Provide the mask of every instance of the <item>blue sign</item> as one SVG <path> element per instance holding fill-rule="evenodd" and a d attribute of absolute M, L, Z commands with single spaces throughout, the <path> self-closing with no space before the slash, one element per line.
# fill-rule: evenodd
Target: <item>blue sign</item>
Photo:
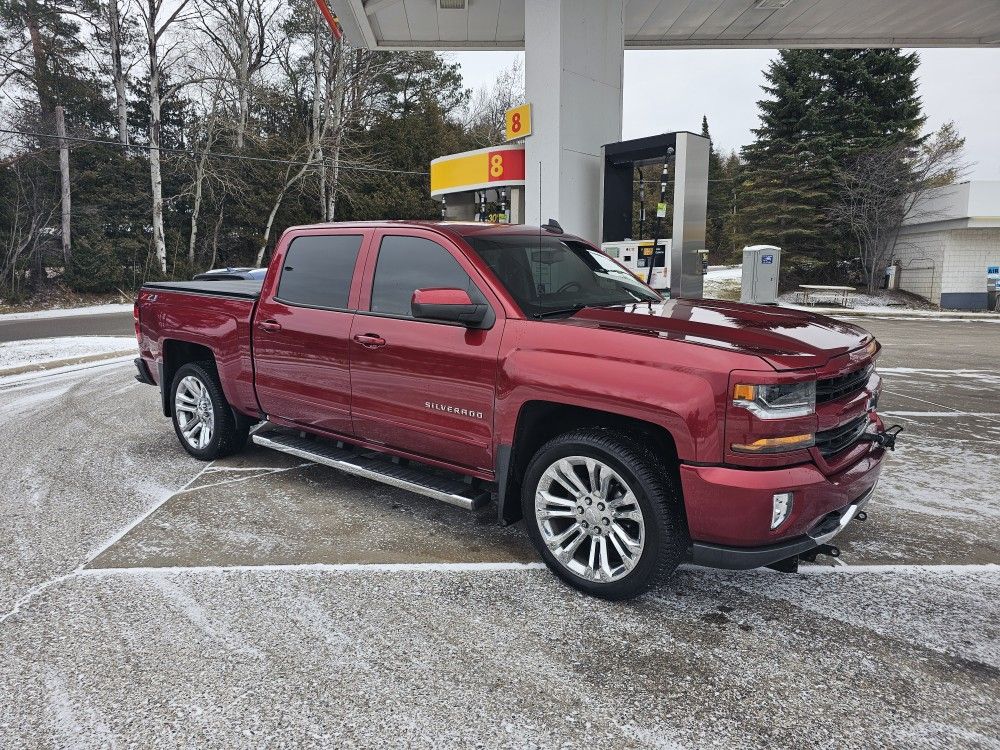
<path fill-rule="evenodd" d="M 761 255 L 761 260 L 762 264 L 773 264 L 774 260 L 774 255 L 772 254 Z"/>
<path fill-rule="evenodd" d="M 1000 276 L 1000 266 L 991 266 L 987 268 L 987 276 Z"/>

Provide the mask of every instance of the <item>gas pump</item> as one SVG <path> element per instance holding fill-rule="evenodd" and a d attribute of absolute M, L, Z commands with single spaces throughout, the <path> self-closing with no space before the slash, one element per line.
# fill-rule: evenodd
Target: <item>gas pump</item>
<path fill-rule="evenodd" d="M 689 132 L 676 132 L 605 145 L 602 149 L 602 180 L 600 235 L 604 252 L 617 251 L 620 261 L 655 288 L 668 290 L 673 297 L 701 298 L 707 203 L 709 140 Z M 661 166 L 660 189 L 652 240 L 646 240 L 645 185 L 644 179 L 639 180 L 638 238 L 633 232 L 633 207 L 635 196 L 635 172 L 637 168 L 653 164 Z M 667 189 L 673 181 L 673 206 L 672 227 L 666 227 Z"/>
<path fill-rule="evenodd" d="M 602 250 L 608 255 L 618 261 L 655 290 L 663 292 L 669 291 L 669 263 L 672 241 L 668 239 L 659 241 L 647 240 L 627 240 L 620 242 L 602 242 Z"/>

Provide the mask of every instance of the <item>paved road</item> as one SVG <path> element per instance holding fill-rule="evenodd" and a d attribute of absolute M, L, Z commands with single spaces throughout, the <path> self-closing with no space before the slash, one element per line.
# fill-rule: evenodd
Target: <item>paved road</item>
<path fill-rule="evenodd" d="M 1000 410 L 994 406 L 1000 324 L 872 322 L 885 344 L 886 408 L 908 427 L 867 520 L 844 533 L 846 569 L 823 569 L 796 576 L 683 569 L 669 586 L 632 603 L 608 604 L 576 594 L 538 567 L 518 528 L 498 529 L 487 512 L 477 515 L 276 454 L 256 450 L 206 467 L 181 452 L 169 423 L 158 416 L 156 390 L 136 384 L 127 365 L 107 365 L 0 387 L 0 450 L 10 468 L 0 479 L 0 747 L 470 747 L 941 747 L 1000 748 L 1000 498 Z"/>
<path fill-rule="evenodd" d="M 134 324 L 132 314 L 128 312 L 97 315 L 88 315 L 20 320 L 0 320 L 0 342 L 69 336 L 106 335 L 134 335 Z"/>

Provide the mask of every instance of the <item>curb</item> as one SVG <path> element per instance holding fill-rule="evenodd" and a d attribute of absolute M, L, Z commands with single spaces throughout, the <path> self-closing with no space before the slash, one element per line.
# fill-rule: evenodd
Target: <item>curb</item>
<path fill-rule="evenodd" d="M 64 367 L 124 357 L 136 353 L 135 349 L 130 349 L 59 360 L 52 360 L 34 364 L 4 369 L 0 369 L 0 378 L 28 373 L 39 372 Z"/>

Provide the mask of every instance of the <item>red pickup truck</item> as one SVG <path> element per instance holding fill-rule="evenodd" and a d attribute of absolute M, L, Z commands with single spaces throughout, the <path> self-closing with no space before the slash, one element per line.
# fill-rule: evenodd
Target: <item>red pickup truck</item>
<path fill-rule="evenodd" d="M 608 598 L 632 597 L 665 578 L 682 562 L 737 569 L 792 565 L 801 556 L 838 552 L 828 541 L 864 511 L 898 427 L 887 431 L 875 411 L 881 385 L 874 363 L 880 347 L 870 334 L 854 326 L 806 312 L 712 300 L 665 300 L 593 246 L 556 228 L 450 223 L 382 222 L 293 227 L 282 234 L 264 280 L 146 283 L 135 302 L 138 380 L 160 386 L 163 415 L 171 417 L 182 447 L 205 461 L 241 450 L 250 435 L 255 443 L 472 509 L 495 499 L 501 524 L 521 520 L 541 557 L 558 576 L 586 592 Z"/>

